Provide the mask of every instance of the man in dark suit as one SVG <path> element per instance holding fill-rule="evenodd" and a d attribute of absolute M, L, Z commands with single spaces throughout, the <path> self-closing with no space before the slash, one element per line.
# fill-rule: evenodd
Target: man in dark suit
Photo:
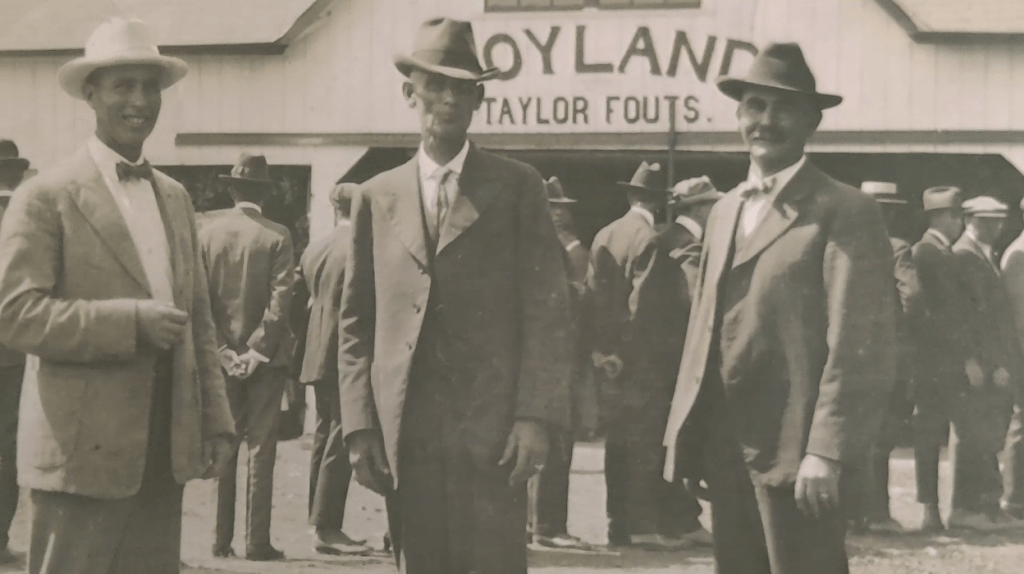
<path fill-rule="evenodd" d="M 246 559 L 258 561 L 281 559 L 284 555 L 270 544 L 274 470 L 281 404 L 286 382 L 285 356 L 280 347 L 289 332 L 288 316 L 294 281 L 294 261 L 291 235 L 287 228 L 263 217 L 261 204 L 275 183 L 270 179 L 266 158 L 261 155 L 242 154 L 229 176 L 222 176 L 235 203 L 235 208 L 201 230 L 200 239 L 210 287 L 212 312 L 217 329 L 222 364 L 225 369 L 228 397 L 239 435 L 228 464 L 218 481 L 216 526 L 213 554 L 219 557 L 235 556 L 232 547 L 235 520 L 236 480 L 238 452 L 243 437 L 248 447 L 248 476 L 246 518 Z"/>
<path fill-rule="evenodd" d="M 1018 526 L 1019 522 L 1000 508 L 999 503 L 1003 490 L 997 454 L 1004 448 L 1019 379 L 1024 375 L 1024 360 L 1017 338 L 1010 299 L 1002 281 L 992 246 L 1002 232 L 1007 212 L 1006 205 L 991 197 L 981 196 L 965 201 L 962 207 L 967 218 L 965 231 L 952 247 L 959 265 L 967 314 L 965 324 L 978 361 L 966 368 L 967 384 L 960 387 L 954 403 L 949 451 L 953 454 L 953 496 L 948 527 L 983 531 Z"/>
<path fill-rule="evenodd" d="M 913 262 L 917 271 L 922 293 L 922 304 L 915 309 L 909 318 L 916 351 L 915 370 L 911 395 L 915 406 L 913 417 L 917 500 L 925 506 L 921 530 L 930 533 L 944 531 L 939 505 L 939 470 L 940 452 L 948 437 L 952 410 L 965 378 L 967 365 L 976 372 L 978 363 L 973 357 L 973 346 L 965 327 L 968 320 L 965 297 L 959 279 L 960 269 L 951 247 L 963 231 L 960 190 L 954 187 L 934 187 L 925 191 L 922 197 L 923 209 L 929 220 L 929 227 L 919 242 L 912 248 Z M 963 462 L 963 457 L 952 456 L 952 460 Z"/>
<path fill-rule="evenodd" d="M 1024 396 L 1019 387 L 1015 399 L 1014 410 L 1007 436 L 1004 454 L 1004 493 L 1000 502 L 1002 509 L 1015 519 L 1024 519 Z M 1010 297 L 1018 339 L 1024 350 L 1024 233 L 1022 233 L 1006 248 L 1001 261 L 1003 283 Z M 1020 208 L 1024 211 L 1024 200 Z"/>
<path fill-rule="evenodd" d="M 309 522 L 314 528 L 313 547 L 318 552 L 328 554 L 365 554 L 371 550 L 363 541 L 352 539 L 342 530 L 352 470 L 342 436 L 338 387 L 338 319 L 344 274 L 351 234 L 350 216 L 352 195 L 358 184 L 341 182 L 332 189 L 330 199 L 335 211 L 335 227 L 332 233 L 310 244 L 302 255 L 297 271 L 291 318 L 293 331 L 297 338 L 293 369 L 298 382 L 312 386 L 315 396 L 316 422 L 311 453 L 308 508 Z"/>
<path fill-rule="evenodd" d="M 17 482 L 16 455 L 18 412 L 25 366 L 25 355 L 0 345 L 0 565 L 14 561 L 16 557 L 8 548 L 9 532 L 19 499 L 19 490 Z M 2 221 L 14 190 L 20 184 L 29 165 L 28 160 L 19 156 L 18 147 L 11 140 L 0 140 L 0 221 Z"/>
<path fill-rule="evenodd" d="M 544 183 L 557 235 L 562 246 L 569 285 L 571 316 L 570 329 L 574 355 L 571 383 L 571 428 L 549 432 L 549 455 L 543 469 L 530 479 L 528 486 L 529 500 L 529 540 L 540 546 L 559 549 L 589 550 L 591 546 L 579 538 L 569 534 L 567 526 L 569 486 L 574 443 L 577 437 L 589 438 L 595 431 L 597 424 L 597 398 L 584 337 L 584 327 L 581 322 L 581 299 L 584 292 L 589 253 L 577 237 L 570 206 L 577 201 L 567 197 L 558 178 L 552 177 Z"/>
<path fill-rule="evenodd" d="M 794 44 L 768 45 L 753 61 L 746 78 L 721 78 L 718 89 L 739 102 L 737 118 L 752 161 L 748 179 L 714 206 L 705 233 L 705 247 L 665 443 L 668 448 L 665 478 L 694 484 L 704 479 L 710 499 L 717 571 L 722 574 L 845 574 L 849 569 L 844 541 L 845 521 L 840 510 L 840 479 L 846 468 L 861 463 L 877 436 L 883 409 L 895 375 L 892 253 L 878 205 L 860 191 L 833 180 L 811 164 L 804 154 L 805 144 L 819 125 L 824 109 L 837 105 L 842 98 L 818 93 L 800 48 Z"/>
<path fill-rule="evenodd" d="M 903 532 L 903 526 L 891 516 L 889 490 L 889 460 L 912 413 L 907 387 L 910 377 L 911 362 L 914 352 L 908 321 L 921 303 L 920 286 L 909 243 L 894 235 L 899 222 L 906 219 L 906 201 L 900 197 L 897 184 L 889 182 L 866 181 L 861 184 L 861 190 L 875 199 L 882 211 L 893 252 L 893 284 L 899 305 L 895 310 L 897 365 L 896 375 L 878 439 L 872 447 L 860 477 L 850 481 L 846 505 L 851 528 L 860 531 L 867 529 L 881 533 L 896 534 Z"/>
<path fill-rule="evenodd" d="M 386 496 L 392 541 L 400 567 L 409 574 L 488 572 L 492 574 L 526 574 L 526 482 L 547 460 L 549 428 L 568 429 L 572 347 L 569 335 L 568 281 L 540 175 L 530 166 L 484 152 L 467 141 L 467 130 L 485 95 L 481 82 L 494 76 L 497 70 L 483 70 L 476 57 L 471 24 L 438 17 L 423 24 L 416 37 L 414 53 L 397 57 L 395 64 L 407 80 L 401 88 L 409 107 L 418 113 L 422 138 L 419 152 L 408 163 L 370 179 L 353 196 L 351 249 L 345 274 L 339 328 L 339 366 L 342 427 L 358 482 Z"/>
<path fill-rule="evenodd" d="M 630 211 L 597 233 L 592 245 L 590 267 L 587 279 L 587 314 L 596 366 L 604 371 L 602 399 L 606 421 L 605 470 L 610 544 L 631 545 L 667 550 L 687 547 L 693 543 L 669 531 L 671 511 L 676 510 L 667 494 L 672 490 L 659 476 L 664 457 L 660 439 L 668 414 L 668 406 L 684 333 L 680 325 L 684 315 L 678 295 L 677 274 L 668 255 L 659 244 L 655 223 L 657 215 L 664 213 L 668 192 L 660 165 L 642 163 L 630 183 L 620 182 L 629 197 Z"/>

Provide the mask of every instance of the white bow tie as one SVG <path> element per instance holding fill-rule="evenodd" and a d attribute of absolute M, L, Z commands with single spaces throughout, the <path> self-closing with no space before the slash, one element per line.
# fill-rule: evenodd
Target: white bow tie
<path fill-rule="evenodd" d="M 742 183 L 740 192 L 741 196 L 747 199 L 763 194 L 769 194 L 774 187 L 775 182 L 773 176 L 759 180 L 748 180 Z"/>

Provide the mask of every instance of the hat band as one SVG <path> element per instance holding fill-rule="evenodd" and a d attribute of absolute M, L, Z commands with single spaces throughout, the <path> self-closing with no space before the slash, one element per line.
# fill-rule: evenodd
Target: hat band
<path fill-rule="evenodd" d="M 479 74 L 483 71 L 478 60 L 474 54 L 461 51 L 437 50 L 419 50 L 412 53 L 413 58 L 421 62 L 429 65 L 460 69 Z"/>

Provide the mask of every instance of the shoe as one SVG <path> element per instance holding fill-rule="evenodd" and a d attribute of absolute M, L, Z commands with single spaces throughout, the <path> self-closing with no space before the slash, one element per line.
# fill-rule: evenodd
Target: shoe
<path fill-rule="evenodd" d="M 0 565 L 13 564 L 21 561 L 23 557 L 20 553 L 16 553 L 10 550 L 9 547 L 0 548 Z"/>
<path fill-rule="evenodd" d="M 533 539 L 534 543 L 540 546 L 557 549 L 589 551 L 593 549 L 592 546 L 579 538 L 565 533 L 552 536 L 546 536 L 534 534 Z"/>
<path fill-rule="evenodd" d="M 901 524 L 891 517 L 881 518 L 883 519 L 871 520 L 867 521 L 867 528 L 869 531 L 881 534 L 892 535 L 902 534 L 906 531 Z"/>
<path fill-rule="evenodd" d="M 989 515 L 989 517 L 993 523 L 996 529 L 1009 529 L 1024 528 L 1024 520 L 1017 518 L 1005 510 L 1001 509 Z"/>
<path fill-rule="evenodd" d="M 923 519 L 919 531 L 922 533 L 939 533 L 945 531 L 945 527 L 942 521 L 938 505 L 926 505 Z"/>
<path fill-rule="evenodd" d="M 713 546 L 714 541 L 712 533 L 702 527 L 695 530 L 677 537 L 672 537 L 675 539 L 684 541 L 693 546 L 704 547 L 709 547 Z"/>
<path fill-rule="evenodd" d="M 285 557 L 284 553 L 268 544 L 268 545 L 247 549 L 246 554 L 246 559 L 250 561 L 274 561 L 283 559 Z"/>
<path fill-rule="evenodd" d="M 1017 505 L 1013 504 L 1001 503 L 1001 510 L 1008 515 L 1017 520 L 1024 520 L 1024 506 Z"/>
<path fill-rule="evenodd" d="M 631 545 L 631 541 L 629 536 L 620 532 L 609 532 L 608 537 L 608 547 L 627 547 Z"/>
<path fill-rule="evenodd" d="M 353 540 L 341 530 L 324 530 L 313 532 L 313 543 L 314 549 L 317 553 L 331 555 L 347 555 L 352 556 L 369 554 L 372 550 L 366 543 L 365 540 Z"/>
<path fill-rule="evenodd" d="M 389 532 L 386 532 L 383 536 L 383 552 L 390 552 L 392 549 L 392 542 L 391 537 Z"/>
<path fill-rule="evenodd" d="M 988 514 L 983 512 L 979 512 L 962 510 L 954 510 L 947 520 L 948 529 L 953 529 L 970 530 L 982 532 L 988 532 L 1001 529 L 1007 527 L 1001 525 Z"/>
<path fill-rule="evenodd" d="M 634 535 L 630 537 L 630 546 L 648 550 L 659 551 L 678 551 L 687 549 L 692 547 L 693 543 L 689 542 L 684 539 L 677 539 L 669 538 L 659 534 L 645 534 L 643 535 Z"/>
<path fill-rule="evenodd" d="M 219 558 L 236 558 L 237 556 L 233 548 L 229 545 L 218 545 L 214 544 L 212 551 L 212 556 Z"/>

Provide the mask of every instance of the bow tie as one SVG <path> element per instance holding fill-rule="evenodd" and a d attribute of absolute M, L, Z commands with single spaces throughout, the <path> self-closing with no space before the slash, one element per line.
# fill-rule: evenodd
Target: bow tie
<path fill-rule="evenodd" d="M 151 166 L 148 161 L 144 161 L 141 165 L 132 165 L 125 162 L 118 162 L 116 166 L 116 172 L 118 177 L 121 182 L 129 181 L 134 179 L 141 180 L 150 180 L 153 176 L 153 171 Z"/>
<path fill-rule="evenodd" d="M 769 194 L 774 187 L 774 178 L 770 177 L 760 180 L 750 181 L 748 180 L 741 184 L 741 189 L 740 194 L 746 199 L 752 198 L 762 194 Z"/>

